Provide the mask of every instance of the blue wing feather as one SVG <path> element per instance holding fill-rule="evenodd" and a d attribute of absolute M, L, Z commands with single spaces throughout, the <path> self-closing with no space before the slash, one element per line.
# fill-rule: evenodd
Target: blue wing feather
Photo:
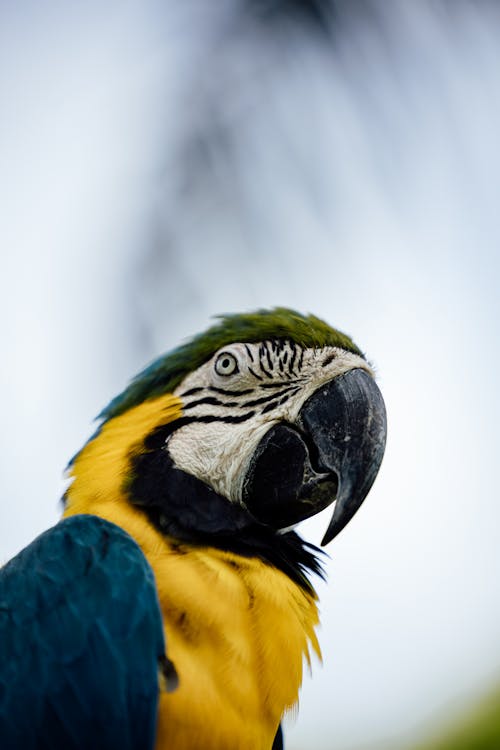
<path fill-rule="evenodd" d="M 161 614 L 152 571 L 138 545 L 119 527 L 95 516 L 81 515 L 66 519 L 43 534 L 0 570 L 0 747 L 4 750 L 75 750 L 92 749 L 148 750 L 154 746 L 158 695 L 158 661 L 165 651 Z"/>

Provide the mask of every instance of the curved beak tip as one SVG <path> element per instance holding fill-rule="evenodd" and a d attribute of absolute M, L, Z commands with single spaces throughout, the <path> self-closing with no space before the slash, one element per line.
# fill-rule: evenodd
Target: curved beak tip
<path fill-rule="evenodd" d="M 323 537 L 321 542 L 321 546 L 323 547 L 330 543 L 340 531 L 342 529 L 337 527 L 336 523 L 334 526 L 332 519 Z"/>

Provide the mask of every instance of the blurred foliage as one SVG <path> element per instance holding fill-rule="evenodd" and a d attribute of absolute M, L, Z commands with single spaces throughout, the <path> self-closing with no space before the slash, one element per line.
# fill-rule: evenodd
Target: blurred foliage
<path fill-rule="evenodd" d="M 452 725 L 448 729 L 427 743 L 416 746 L 411 750 L 500 750 L 500 745 L 500 686 L 490 694 Z"/>

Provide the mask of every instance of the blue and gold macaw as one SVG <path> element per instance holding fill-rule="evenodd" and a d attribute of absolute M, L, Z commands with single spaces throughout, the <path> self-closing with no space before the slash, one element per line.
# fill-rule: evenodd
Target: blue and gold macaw
<path fill-rule="evenodd" d="M 65 496 L 64 520 L 38 538 L 0 571 L 0 747 L 38 750 L 100 748 L 182 750 L 268 750 L 282 746 L 280 723 L 284 713 L 297 702 L 304 662 L 320 649 L 315 635 L 318 613 L 310 573 L 321 573 L 316 550 L 290 528 L 336 501 L 323 545 L 341 531 L 363 502 L 378 472 L 385 445 L 386 421 L 384 404 L 369 364 L 351 339 L 315 317 L 279 308 L 250 314 L 223 316 L 216 325 L 148 366 L 102 413 L 100 427 L 70 464 L 71 483 Z"/>

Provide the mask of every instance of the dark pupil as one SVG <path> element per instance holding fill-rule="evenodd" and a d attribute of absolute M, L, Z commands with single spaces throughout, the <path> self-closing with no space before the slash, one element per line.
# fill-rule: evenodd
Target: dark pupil
<path fill-rule="evenodd" d="M 231 360 L 228 358 L 224 358 L 222 362 L 222 366 L 225 368 L 229 367 L 231 364 Z"/>

